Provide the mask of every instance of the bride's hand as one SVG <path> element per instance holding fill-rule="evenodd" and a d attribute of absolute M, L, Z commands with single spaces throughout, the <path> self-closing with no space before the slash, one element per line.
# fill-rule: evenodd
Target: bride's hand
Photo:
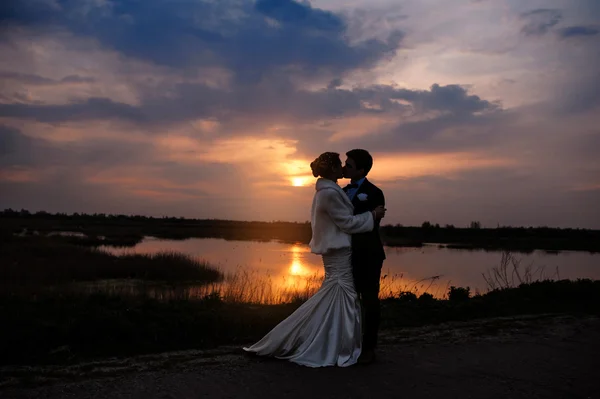
<path fill-rule="evenodd" d="M 377 206 L 373 211 L 373 213 L 374 219 L 379 220 L 380 220 L 385 216 L 386 210 L 383 206 Z"/>

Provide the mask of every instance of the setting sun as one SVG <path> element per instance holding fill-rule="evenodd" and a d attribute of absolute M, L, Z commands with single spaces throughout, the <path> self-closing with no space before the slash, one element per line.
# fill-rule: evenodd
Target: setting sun
<path fill-rule="evenodd" d="M 292 186 L 297 187 L 302 187 L 307 185 L 309 181 L 309 178 L 307 177 L 293 177 L 292 176 L 291 181 Z"/>

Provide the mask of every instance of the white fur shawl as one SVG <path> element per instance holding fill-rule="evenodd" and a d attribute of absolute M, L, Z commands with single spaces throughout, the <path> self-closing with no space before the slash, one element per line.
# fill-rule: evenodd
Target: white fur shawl
<path fill-rule="evenodd" d="M 311 216 L 312 238 L 310 242 L 311 252 L 318 254 L 323 254 L 332 249 L 351 247 L 351 239 L 350 234 L 360 233 L 370 231 L 374 228 L 374 220 L 371 212 L 367 212 L 357 215 L 353 215 L 353 205 L 344 192 L 334 181 L 321 178 L 316 181 L 316 192 L 312 202 Z"/>

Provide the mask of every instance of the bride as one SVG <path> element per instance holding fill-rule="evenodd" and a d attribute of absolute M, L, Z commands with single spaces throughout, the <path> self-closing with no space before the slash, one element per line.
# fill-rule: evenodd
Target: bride
<path fill-rule="evenodd" d="M 385 214 L 385 210 L 382 206 L 370 212 L 353 216 L 353 206 L 347 196 L 337 183 L 338 179 L 343 177 L 342 164 L 338 153 L 326 152 L 321 155 L 310 164 L 314 176 L 319 178 L 316 183 L 316 192 L 312 202 L 311 217 L 312 237 L 310 244 L 311 252 L 322 255 L 325 272 L 325 278 L 319 290 L 293 313 L 270 331 L 262 339 L 252 346 L 243 348 L 247 352 L 284 359 L 304 366 L 315 367 L 334 366 L 347 367 L 356 363 L 361 352 L 361 310 L 354 284 L 351 263 L 351 234 L 371 231 L 374 227 L 374 221 L 382 218 Z"/>

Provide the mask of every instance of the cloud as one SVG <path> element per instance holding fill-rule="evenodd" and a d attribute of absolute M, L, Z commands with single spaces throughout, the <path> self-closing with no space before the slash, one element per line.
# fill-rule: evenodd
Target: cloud
<path fill-rule="evenodd" d="M 345 22 L 338 16 L 330 12 L 312 8 L 308 3 L 303 4 L 292 0 L 258 0 L 255 5 L 255 9 L 259 12 L 283 23 L 298 24 L 300 28 L 313 28 L 317 30 L 339 32 L 345 30 L 346 26 Z"/>
<path fill-rule="evenodd" d="M 88 77 L 76 75 L 70 75 L 66 76 L 60 80 L 60 83 L 91 83 L 95 82 L 95 79 L 91 77 Z"/>
<path fill-rule="evenodd" d="M 8 71 L 0 71 L 0 79 L 10 80 L 27 85 L 37 86 L 84 83 L 93 83 L 97 80 L 91 77 L 75 75 L 68 75 L 59 80 L 52 79 L 34 74 L 30 74 Z"/>
<path fill-rule="evenodd" d="M 50 163 L 60 155 L 55 148 L 51 148 L 46 142 L 29 137 L 21 133 L 19 129 L 4 125 L 0 125 L 0 166 L 5 167 L 31 167 L 38 166 L 45 157 L 45 162 Z"/>
<path fill-rule="evenodd" d="M 264 84 L 238 87 L 229 91 L 215 89 L 202 85 L 189 84 L 176 86 L 167 96 L 156 95 L 146 99 L 138 106 L 114 102 L 107 98 L 91 98 L 81 102 L 59 105 L 19 104 L 0 104 L 0 117 L 28 119 L 44 122 L 55 122 L 112 119 L 124 120 L 142 125 L 178 123 L 209 116 L 224 120 L 242 116 L 253 117 L 270 115 L 281 120 L 293 120 L 309 122 L 332 118 L 362 114 L 394 114 L 398 117 L 408 114 L 415 115 L 426 115 L 431 112 L 455 115 L 470 115 L 481 112 L 498 110 L 499 106 L 470 93 L 464 88 L 457 85 L 442 86 L 435 84 L 428 90 L 410 90 L 381 85 L 344 89 L 330 87 L 315 91 L 298 89 L 285 80 L 279 84 L 269 81 Z"/>
<path fill-rule="evenodd" d="M 346 38 L 347 25 L 341 17 L 330 12 L 314 8 L 308 4 L 287 0 L 262 0 L 255 3 L 234 0 L 186 2 L 167 2 L 151 0 L 141 2 L 135 1 L 81 3 L 76 1 L 62 2 L 58 8 L 47 2 L 24 1 L 4 9 L 4 20 L 35 28 L 61 27 L 75 34 L 94 38 L 108 48 L 112 48 L 127 56 L 139 58 L 170 67 L 197 66 L 219 66 L 234 71 L 237 81 L 255 81 L 272 71 L 281 68 L 291 68 L 298 73 L 312 74 L 322 69 L 336 76 L 357 68 L 366 68 L 395 53 L 404 35 L 398 31 L 391 32 L 386 40 L 368 39 L 351 45 Z"/>
<path fill-rule="evenodd" d="M 26 135 L 14 127 L 0 124 L 0 188 L 8 195 L 2 197 L 2 206 L 10 204 L 23 192 L 36 193 L 34 198 L 44 198 L 44 202 L 30 206 L 37 201 L 25 198 L 20 201 L 24 207 L 66 210 L 69 206 L 79 210 L 82 203 L 100 212 L 103 199 L 112 203 L 109 207 L 127 206 L 131 211 L 135 202 L 140 201 L 148 207 L 155 207 L 162 203 L 171 206 L 185 203 L 189 212 L 194 212 L 193 202 L 204 201 L 210 194 L 211 198 L 222 197 L 226 203 L 228 188 L 242 184 L 243 178 L 235 166 L 222 162 L 204 161 L 198 158 L 193 162 L 181 162 L 176 158 L 171 158 L 169 149 L 153 141 L 129 143 L 113 139 L 95 139 L 70 142 L 52 141 Z M 57 195 L 39 197 L 39 193 L 50 191 Z"/>
<path fill-rule="evenodd" d="M 559 30 L 558 33 L 561 38 L 566 39 L 577 37 L 585 37 L 599 35 L 600 31 L 598 28 L 590 26 L 569 26 Z"/>
<path fill-rule="evenodd" d="M 525 23 L 520 31 L 527 36 L 538 36 L 546 34 L 549 30 L 558 24 L 562 20 L 563 16 L 561 10 L 551 9 L 538 9 L 530 11 L 521 14 L 521 18 Z"/>
<path fill-rule="evenodd" d="M 27 74 L 15 72 L 5 71 L 0 71 L 0 79 L 13 80 L 26 84 L 31 85 L 42 85 L 53 84 L 57 83 L 53 79 L 45 78 L 41 76 L 33 74 Z"/>
<path fill-rule="evenodd" d="M 51 122 L 49 123 L 69 121 L 98 120 L 107 118 L 140 121 L 144 120 L 144 116 L 134 107 L 126 104 L 113 102 L 112 100 L 105 98 L 91 98 L 82 102 L 63 105 L 47 105 L 19 104 L 15 103 L 11 104 L 0 104 L 0 117 L 5 117 L 36 120 L 42 122 Z"/>

